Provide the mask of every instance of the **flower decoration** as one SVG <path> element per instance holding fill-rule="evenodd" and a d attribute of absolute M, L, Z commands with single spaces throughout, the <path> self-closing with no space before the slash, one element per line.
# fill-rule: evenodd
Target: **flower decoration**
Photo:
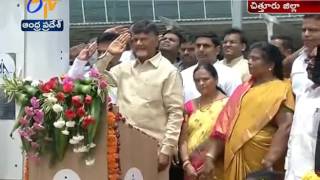
<path fill-rule="evenodd" d="M 36 160 L 45 154 L 50 154 L 52 163 L 63 159 L 67 148 L 71 146 L 75 153 L 83 153 L 85 159 L 84 163 L 91 166 L 95 162 L 92 157 L 93 149 L 96 148 L 95 140 L 97 128 L 101 122 L 102 115 L 104 114 L 104 107 L 106 102 L 108 83 L 97 70 L 91 70 L 89 78 L 79 79 L 74 79 L 67 77 L 54 77 L 45 82 L 19 78 L 15 76 L 11 79 L 4 77 L 4 81 L 3 88 L 6 95 L 11 102 L 14 98 L 21 108 L 11 134 L 16 130 L 20 136 L 22 143 L 22 149 L 25 153 L 28 160 Z"/>

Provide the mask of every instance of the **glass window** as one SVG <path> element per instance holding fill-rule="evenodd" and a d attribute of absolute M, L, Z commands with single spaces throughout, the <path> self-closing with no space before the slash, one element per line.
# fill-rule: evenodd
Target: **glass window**
<path fill-rule="evenodd" d="M 129 21 L 128 6 L 128 1 L 126 0 L 120 0 L 122 1 L 116 0 L 107 0 L 107 10 L 108 18 L 109 22 Z"/>
<path fill-rule="evenodd" d="M 172 19 L 178 19 L 178 12 L 177 1 L 159 0 L 155 0 L 155 13 L 156 19 L 159 19 L 159 16 L 161 16 Z"/>
<path fill-rule="evenodd" d="M 106 22 L 105 13 L 104 1 L 102 0 L 85 0 L 84 3 L 84 11 L 86 22 Z"/>
<path fill-rule="evenodd" d="M 181 19 L 189 19 L 204 18 L 204 12 L 203 1 L 201 0 L 194 1 L 184 0 L 180 0 L 180 9 Z"/>
<path fill-rule="evenodd" d="M 81 4 L 81 0 L 74 0 L 70 1 L 70 6 L 69 4 L 70 12 L 70 22 L 73 23 L 79 23 L 83 22 L 82 11 Z"/>
<path fill-rule="evenodd" d="M 141 19 L 153 20 L 153 13 L 152 6 L 152 2 L 151 0 L 147 1 L 130 0 L 131 15 L 132 21 L 143 20 Z"/>
<path fill-rule="evenodd" d="M 0 90 L 0 120 L 10 120 L 15 119 L 15 101 L 13 100 L 12 102 L 8 103 L 8 99 L 5 97 L 2 87 Z"/>
<path fill-rule="evenodd" d="M 206 10 L 207 18 L 214 18 L 227 17 L 231 17 L 231 5 L 230 1 L 210 1 L 206 0 L 205 5 L 206 3 Z"/>

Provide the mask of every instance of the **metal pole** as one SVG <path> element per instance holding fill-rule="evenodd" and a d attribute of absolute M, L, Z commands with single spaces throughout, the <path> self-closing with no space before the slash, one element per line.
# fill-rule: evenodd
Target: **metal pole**
<path fill-rule="evenodd" d="M 152 4 L 153 16 L 153 21 L 157 20 L 156 19 L 155 14 L 155 0 L 152 0 Z"/>
<path fill-rule="evenodd" d="M 207 19 L 206 5 L 205 0 L 203 0 L 203 4 L 204 12 L 204 18 Z"/>
<path fill-rule="evenodd" d="M 177 0 L 177 6 L 178 16 L 178 20 L 182 19 L 181 18 L 180 7 L 180 0 Z"/>
<path fill-rule="evenodd" d="M 107 4 L 106 0 L 104 0 L 104 4 L 105 16 L 106 22 L 108 22 L 108 15 L 107 12 L 108 14 L 107 9 Z"/>
<path fill-rule="evenodd" d="M 83 22 L 84 24 L 86 22 L 85 13 L 84 4 L 84 0 L 81 0 L 81 6 L 82 10 Z"/>
<path fill-rule="evenodd" d="M 130 23 L 132 21 L 131 14 L 130 0 L 128 0 L 128 7 L 129 19 Z"/>
<path fill-rule="evenodd" d="M 232 27 L 242 29 L 242 3 L 241 5 L 242 1 L 240 0 L 231 0 L 231 9 L 232 23 Z"/>

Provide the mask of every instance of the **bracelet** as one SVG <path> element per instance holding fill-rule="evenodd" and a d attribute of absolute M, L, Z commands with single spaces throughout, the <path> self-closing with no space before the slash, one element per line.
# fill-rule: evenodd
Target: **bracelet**
<path fill-rule="evenodd" d="M 183 163 L 183 167 L 182 165 L 183 169 L 185 169 L 187 165 L 191 164 L 192 163 L 188 160 L 187 160 Z"/>
<path fill-rule="evenodd" d="M 185 158 L 187 159 L 182 160 L 182 164 L 183 163 L 187 161 L 189 161 L 189 158 Z"/>
<path fill-rule="evenodd" d="M 207 154 L 205 156 L 213 160 L 214 161 L 217 159 L 214 157 L 215 156 L 209 153 L 205 153 Z"/>

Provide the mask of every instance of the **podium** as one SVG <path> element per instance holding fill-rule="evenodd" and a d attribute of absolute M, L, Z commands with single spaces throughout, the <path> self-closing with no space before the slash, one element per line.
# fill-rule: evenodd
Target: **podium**
<path fill-rule="evenodd" d="M 50 157 L 42 156 L 39 162 L 29 161 L 29 180 L 108 180 L 107 163 L 107 156 L 106 127 L 105 121 L 103 121 L 97 134 L 96 141 L 97 146 L 94 154 L 95 162 L 92 166 L 86 166 L 81 154 L 75 153 L 72 150 L 71 144 L 67 151 L 63 160 L 50 167 L 49 158 Z M 120 154 L 121 180 L 158 180 L 157 163 L 157 156 L 158 144 L 156 140 L 129 125 L 119 121 L 118 129 L 120 134 L 119 140 L 120 144 Z"/>

